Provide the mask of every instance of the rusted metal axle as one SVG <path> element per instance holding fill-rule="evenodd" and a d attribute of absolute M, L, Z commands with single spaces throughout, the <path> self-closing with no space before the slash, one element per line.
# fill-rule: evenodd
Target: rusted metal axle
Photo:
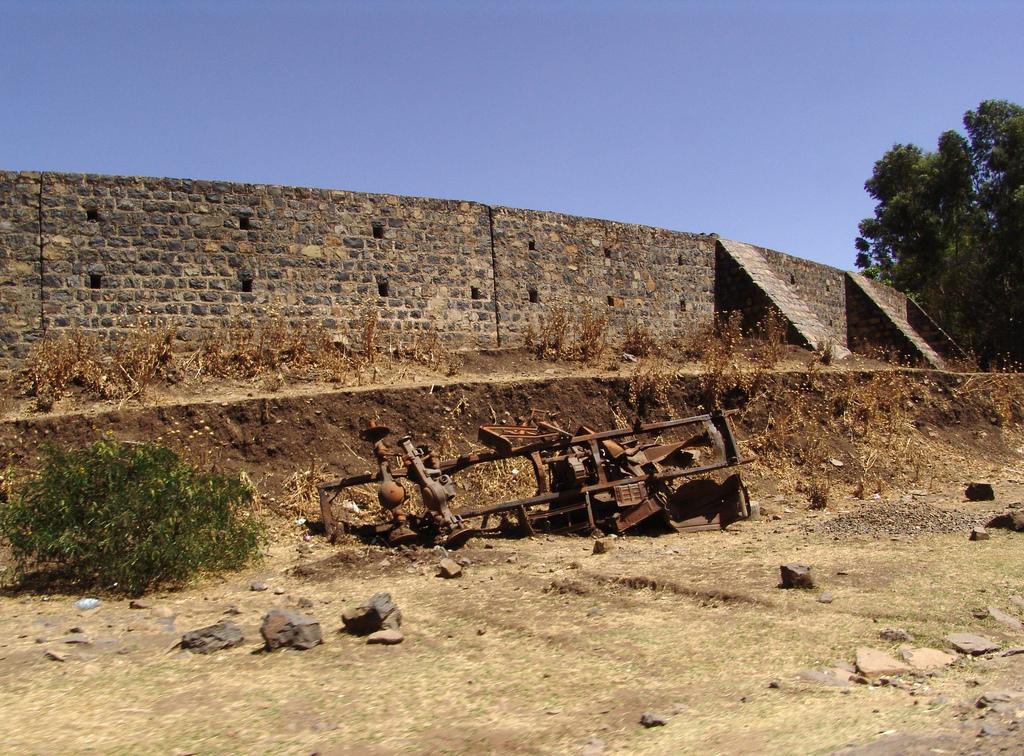
<path fill-rule="evenodd" d="M 603 530 L 620 533 L 655 518 L 678 531 L 716 529 L 750 515 L 746 490 L 736 473 L 720 484 L 707 477 L 710 473 L 751 461 L 741 457 L 729 420 L 733 410 L 598 432 L 583 426 L 574 435 L 549 422 L 527 422 L 517 425 L 483 425 L 477 436 L 490 449 L 436 462 L 428 448 L 414 445 L 409 435 L 399 438 L 397 453 L 384 442 L 391 429 L 372 423 L 360 435 L 373 445 L 378 470 L 325 483 L 318 487 L 323 521 L 329 539 L 354 528 L 336 519 L 331 506 L 340 492 L 352 486 L 377 483 L 379 503 L 392 514 L 392 522 L 369 526 L 371 533 L 393 544 L 434 541 L 455 547 L 472 536 L 506 532 L 512 519 L 521 533 Z M 472 466 L 513 458 L 530 461 L 537 489 L 533 497 L 455 510 L 450 506 L 457 493 L 452 476 Z M 407 513 L 408 494 L 402 481 L 413 482 L 428 515 L 417 516 Z M 665 442 L 660 435 L 683 431 L 683 439 Z M 498 527 L 489 527 L 491 517 L 501 518 Z"/>

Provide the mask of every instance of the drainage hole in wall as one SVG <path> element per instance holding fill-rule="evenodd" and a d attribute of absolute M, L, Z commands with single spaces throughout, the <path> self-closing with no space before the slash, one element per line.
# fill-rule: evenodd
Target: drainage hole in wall
<path fill-rule="evenodd" d="M 377 284 L 378 293 L 380 297 L 389 297 L 389 285 L 388 280 L 384 279 L 378 281 Z"/>
<path fill-rule="evenodd" d="M 613 296 L 609 295 L 607 297 L 607 304 L 610 306 L 615 306 L 615 299 Z"/>
<path fill-rule="evenodd" d="M 529 302 L 534 303 L 539 303 L 540 299 L 538 290 L 534 288 L 529 288 L 528 291 Z"/>
<path fill-rule="evenodd" d="M 100 220 L 99 213 L 98 209 L 94 208 L 88 208 L 86 212 L 87 221 L 96 222 Z"/>
<path fill-rule="evenodd" d="M 247 216 L 239 216 L 239 228 L 242 230 L 250 230 L 250 218 Z"/>
<path fill-rule="evenodd" d="M 102 285 L 102 274 L 89 274 L 89 287 L 92 289 L 100 289 Z"/>
<path fill-rule="evenodd" d="M 384 224 L 380 222 L 374 222 L 372 225 L 372 234 L 374 239 L 384 239 Z"/>
<path fill-rule="evenodd" d="M 476 286 L 471 286 L 471 299 L 478 300 L 482 298 L 480 288 Z"/>
<path fill-rule="evenodd" d="M 608 247 L 604 248 L 604 257 L 609 260 L 612 256 L 612 250 Z"/>
<path fill-rule="evenodd" d="M 532 251 L 536 249 L 536 242 L 532 239 L 528 241 L 528 249 Z"/>
<path fill-rule="evenodd" d="M 253 279 L 246 277 L 241 279 L 241 288 L 243 293 L 251 293 L 253 289 Z"/>

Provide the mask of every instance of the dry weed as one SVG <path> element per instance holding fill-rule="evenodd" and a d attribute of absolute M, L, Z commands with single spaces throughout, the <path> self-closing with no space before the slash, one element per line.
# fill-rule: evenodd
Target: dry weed
<path fill-rule="evenodd" d="M 538 359 L 573 361 L 592 363 L 599 361 L 607 349 L 607 318 L 590 307 L 572 314 L 567 306 L 559 304 L 551 307 L 547 315 L 541 317 L 536 325 L 528 325 L 524 341 L 526 348 Z"/>
<path fill-rule="evenodd" d="M 624 336 L 622 351 L 640 358 L 655 356 L 661 354 L 663 350 L 652 331 L 643 323 L 635 323 L 627 326 Z"/>

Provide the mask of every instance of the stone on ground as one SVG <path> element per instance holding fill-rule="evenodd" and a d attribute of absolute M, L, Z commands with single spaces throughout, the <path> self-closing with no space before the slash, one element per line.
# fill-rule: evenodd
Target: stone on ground
<path fill-rule="evenodd" d="M 289 647 L 301 650 L 306 650 L 314 647 L 322 642 L 322 635 L 319 623 L 311 617 L 296 612 L 274 608 L 264 616 L 260 632 L 264 639 L 267 650 L 272 650 L 284 647 Z"/>
<path fill-rule="evenodd" d="M 797 563 L 788 563 L 780 566 L 781 580 L 781 587 L 788 589 L 798 588 L 799 589 L 810 589 L 814 587 L 814 582 L 810 566 Z"/>
<path fill-rule="evenodd" d="M 995 498 L 993 489 L 991 483 L 979 482 L 973 482 L 968 484 L 965 490 L 965 495 L 968 500 L 975 501 L 989 501 Z"/>
<path fill-rule="evenodd" d="M 250 591 L 259 592 L 267 591 L 268 587 L 265 582 L 258 581 L 251 582 L 249 587 Z"/>
<path fill-rule="evenodd" d="M 438 564 L 436 570 L 436 576 L 446 579 L 452 579 L 461 577 L 463 573 L 463 567 L 451 558 L 442 558 Z"/>
<path fill-rule="evenodd" d="M 394 629 L 380 630 L 370 634 L 367 638 L 367 644 L 394 645 L 404 642 L 404 635 L 400 630 Z"/>
<path fill-rule="evenodd" d="M 988 613 L 991 618 L 1016 631 L 1024 631 L 1024 624 L 1017 618 L 995 607 L 988 607 Z"/>
<path fill-rule="evenodd" d="M 667 724 L 668 718 L 664 715 L 652 712 L 644 712 L 641 717 L 640 722 L 645 728 L 649 728 L 659 726 L 663 726 Z"/>
<path fill-rule="evenodd" d="M 904 646 L 899 649 L 900 657 L 915 670 L 929 670 L 949 666 L 955 662 L 957 658 L 954 654 L 950 654 L 940 650 L 924 647 L 914 647 Z"/>
<path fill-rule="evenodd" d="M 911 638 L 910 634 L 905 629 L 899 628 L 884 628 L 879 633 L 880 639 L 896 642 L 904 642 L 910 640 Z"/>
<path fill-rule="evenodd" d="M 342 619 L 345 631 L 357 635 L 368 635 L 382 629 L 398 629 L 401 624 L 401 613 L 388 592 L 377 592 L 365 603 L 357 607 L 345 610 L 342 615 Z"/>
<path fill-rule="evenodd" d="M 856 652 L 856 669 L 864 676 L 869 678 L 884 675 L 898 674 L 904 672 L 909 671 L 910 667 L 883 650 L 867 647 L 859 647 Z"/>
<path fill-rule="evenodd" d="M 945 640 L 951 644 L 958 652 L 970 655 L 980 655 L 999 650 L 999 645 L 993 641 L 989 639 L 979 635 L 968 633 L 954 633 L 946 636 Z"/>
<path fill-rule="evenodd" d="M 836 667 L 835 668 L 813 669 L 810 668 L 801 670 L 797 673 L 797 677 L 806 681 L 835 686 L 849 686 L 852 675 L 850 671 Z"/>
<path fill-rule="evenodd" d="M 183 634 L 181 641 L 181 648 L 197 654 L 207 654 L 238 646 L 244 642 L 244 637 L 239 627 L 230 621 L 222 621 L 210 626 L 190 631 Z"/>
<path fill-rule="evenodd" d="M 605 538 L 601 539 L 594 540 L 593 550 L 592 554 L 602 554 L 610 552 L 614 549 L 614 541 L 609 538 Z"/>
<path fill-rule="evenodd" d="M 980 526 L 972 529 L 969 536 L 969 540 L 974 541 L 989 540 L 990 536 L 985 527 L 980 527 Z"/>

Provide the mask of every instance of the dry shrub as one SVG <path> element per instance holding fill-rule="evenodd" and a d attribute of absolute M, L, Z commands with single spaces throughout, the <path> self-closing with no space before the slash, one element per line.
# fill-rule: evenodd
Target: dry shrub
<path fill-rule="evenodd" d="M 525 334 L 525 347 L 538 359 L 573 361 L 591 363 L 600 360 L 607 349 L 607 318 L 591 308 L 584 308 L 577 313 L 571 313 L 566 305 L 559 304 L 551 307 L 546 315 L 540 317 L 536 325 L 530 323 Z"/>
<path fill-rule="evenodd" d="M 637 417 L 646 417 L 653 409 L 661 409 L 671 416 L 674 412 L 669 393 L 675 378 L 675 371 L 664 360 L 650 359 L 640 361 L 635 364 L 630 373 L 627 386 L 627 404 L 636 413 Z"/>
<path fill-rule="evenodd" d="M 462 367 L 462 358 L 450 345 L 444 341 L 437 330 L 432 329 L 424 333 L 415 335 L 410 344 L 399 352 L 398 358 L 423 366 L 449 377 L 457 375 Z"/>
<path fill-rule="evenodd" d="M 627 326 L 624 335 L 622 351 L 640 358 L 655 356 L 661 354 L 662 350 L 653 333 L 644 323 L 635 323 Z"/>
<path fill-rule="evenodd" d="M 963 402 L 973 407 L 993 424 L 1002 427 L 1006 427 L 1024 422 L 1024 395 L 1021 391 L 1020 374 L 986 373 L 975 373 L 962 380 L 954 390 L 954 396 Z"/>
<path fill-rule="evenodd" d="M 127 334 L 102 346 L 96 337 L 77 330 L 54 337 L 47 337 L 36 343 L 30 352 L 22 375 L 24 392 L 34 398 L 36 409 L 49 412 L 55 402 L 65 395 L 73 385 L 100 399 L 123 400 L 140 397 L 155 383 L 170 376 L 174 341 L 177 334 L 172 326 L 146 326 L 138 325 L 131 328 Z"/>
<path fill-rule="evenodd" d="M 750 351 L 750 358 L 766 369 L 773 369 L 785 356 L 787 344 L 787 325 L 785 319 L 774 309 L 769 309 L 764 317 L 752 331 L 752 343 Z"/>
<path fill-rule="evenodd" d="M 319 485 L 328 479 L 326 466 L 318 460 L 314 459 L 308 468 L 296 471 L 285 480 L 282 485 L 283 494 L 275 506 L 278 513 L 294 518 L 304 518 L 309 521 L 320 520 Z"/>

